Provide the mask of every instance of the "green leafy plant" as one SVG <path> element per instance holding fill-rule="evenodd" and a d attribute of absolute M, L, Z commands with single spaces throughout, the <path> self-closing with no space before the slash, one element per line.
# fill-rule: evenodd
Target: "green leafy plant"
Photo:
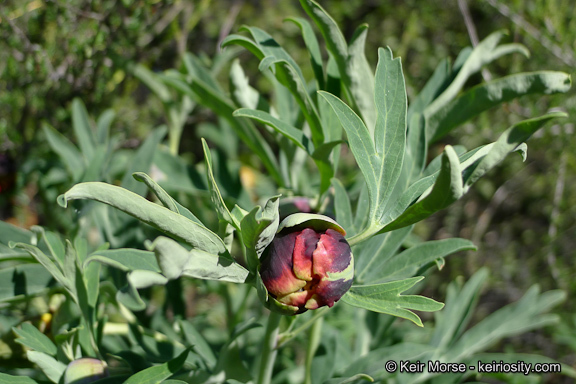
<path fill-rule="evenodd" d="M 325 53 L 308 19 L 289 19 L 301 29 L 314 79 L 308 82 L 300 65 L 268 34 L 257 27 L 244 27 L 251 37 L 230 34 L 221 45 L 246 47 L 260 62 L 259 66 L 273 93 L 269 99 L 251 86 L 238 60 L 231 63 L 229 96 L 215 78 L 215 74 L 191 53 L 184 56 L 181 70 L 154 74 L 139 66 L 135 73 L 162 99 L 169 122 L 169 154 L 154 151 L 165 131 L 157 131 L 133 157 L 139 166 L 158 163 L 162 176 L 128 171 L 119 186 L 107 179 L 104 164 L 110 153 L 107 115 L 95 138 L 79 101 L 73 105 L 79 151 L 50 128 L 44 129 L 53 147 L 67 165 L 76 184 L 57 199 L 62 208 L 72 204 L 81 210 L 109 205 L 95 225 L 112 245 L 89 246 L 80 231 L 71 242 L 39 227 L 35 234 L 6 226 L 11 248 L 1 249 L 7 260 L 24 259 L 28 264 L 4 268 L 0 273 L 14 278 L 5 284 L 4 302 L 21 299 L 21 292 L 48 293 L 62 298 L 52 311 L 69 315 L 53 342 L 30 323 L 15 329 L 30 361 L 36 363 L 51 382 L 59 382 L 72 362 L 84 356 L 109 360 L 109 382 L 271 383 L 274 374 L 277 382 L 340 383 L 393 379 L 399 382 L 459 382 L 473 374 L 395 374 L 382 367 L 383 355 L 399 360 L 434 360 L 456 363 L 495 358 L 516 359 L 520 355 L 481 354 L 503 338 L 556 322 L 556 317 L 545 313 L 565 298 L 562 292 L 541 293 L 535 286 L 519 302 L 499 310 L 468 329 L 486 271 L 480 269 L 467 284 L 451 283 L 445 304 L 418 294 L 424 287 L 420 283 L 431 270 L 443 267 L 447 255 L 476 249 L 470 241 L 458 238 L 421 242 L 413 233 L 414 225 L 461 198 L 474 183 L 515 151 L 526 157 L 526 140 L 549 120 L 566 116 L 558 112 L 516 122 L 493 142 L 470 150 L 458 145 L 446 145 L 441 154 L 429 161 L 430 147 L 462 123 L 495 106 L 524 95 L 566 92 L 571 85 L 568 74 L 548 71 L 516 74 L 464 89 L 466 84 L 482 67 L 507 54 L 527 54 L 520 44 L 500 44 L 503 32 L 494 32 L 473 49 L 464 49 L 453 65 L 443 60 L 419 95 L 408 105 L 401 62 L 389 48 L 380 48 L 374 74 L 364 54 L 367 26 L 360 26 L 348 43 L 330 15 L 314 1 L 301 0 L 302 7 L 322 35 Z M 212 109 L 218 120 L 205 135 L 214 142 L 215 151 L 202 139 L 204 162 L 185 168 L 176 156 L 187 115 L 200 105 Z M 192 278 L 195 289 L 220 296 L 226 332 L 212 336 L 203 320 L 186 318 L 181 300 L 184 277 Z M 105 218 L 119 210 L 154 228 L 139 245 L 117 238 L 128 221 L 109 226 Z M 437 312 L 435 326 L 428 335 L 392 326 L 399 317 L 423 327 L 422 318 L 415 312 Z M 259 193 L 255 184 L 240 180 L 244 193 L 225 187 L 243 168 L 269 188 L 270 194 Z M 302 338 L 303 331 L 309 331 L 303 369 L 298 370 L 293 359 L 299 348 L 289 341 Z M 203 197 L 189 208 L 175 199 L 170 192 Z M 283 202 L 302 212 L 280 218 Z M 38 269 L 43 271 L 33 284 L 17 276 L 29 276 Z M 242 141 L 249 154 L 227 140 L 232 135 Z M 267 313 L 271 309 L 264 328 L 252 318 Z M 160 305 L 173 314 L 168 317 L 150 308 Z M 416 343 L 402 340 L 412 335 L 429 340 Z M 276 282 L 291 284 L 287 290 L 272 288 Z M 192 176 L 203 173 L 205 182 L 195 184 Z M 575 378 L 576 372 L 564 366 L 562 373 Z M 85 156 L 85 168 L 73 166 Z"/>

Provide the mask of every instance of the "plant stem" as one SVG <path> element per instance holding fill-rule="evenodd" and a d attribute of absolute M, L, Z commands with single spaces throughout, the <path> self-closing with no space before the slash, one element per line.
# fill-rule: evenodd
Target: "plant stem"
<path fill-rule="evenodd" d="M 371 225 L 364 230 L 360 233 L 357 234 L 348 239 L 347 240 L 350 246 L 352 246 L 367 240 L 373 236 L 380 231 L 383 227 L 375 223 Z"/>
<path fill-rule="evenodd" d="M 305 384 L 312 384 L 312 373 L 311 371 L 312 367 L 313 359 L 317 350 L 320 341 L 323 318 L 319 317 L 314 323 L 311 329 L 310 328 L 310 333 L 307 351 L 305 365 Z"/>
<path fill-rule="evenodd" d="M 262 347 L 261 358 L 258 377 L 257 384 L 269 384 L 271 381 L 272 372 L 277 353 L 277 339 L 279 331 L 279 326 L 282 315 L 271 311 L 267 324 Z"/>
<path fill-rule="evenodd" d="M 287 332 L 280 335 L 279 339 L 278 348 L 284 345 L 296 336 L 296 335 L 305 330 L 309 327 L 315 324 L 318 319 L 322 317 L 327 313 L 328 309 L 327 307 L 325 307 L 315 310 L 314 316 L 312 317 L 303 324 L 293 331 Z"/>

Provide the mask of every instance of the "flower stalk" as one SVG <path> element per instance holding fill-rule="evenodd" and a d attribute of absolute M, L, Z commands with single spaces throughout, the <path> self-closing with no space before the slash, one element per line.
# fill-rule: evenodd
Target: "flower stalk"
<path fill-rule="evenodd" d="M 278 346 L 278 341 L 279 327 L 282 315 L 271 310 L 268 320 L 262 346 L 262 352 L 258 376 L 256 384 L 270 384 L 274 365 L 277 354 Z"/>

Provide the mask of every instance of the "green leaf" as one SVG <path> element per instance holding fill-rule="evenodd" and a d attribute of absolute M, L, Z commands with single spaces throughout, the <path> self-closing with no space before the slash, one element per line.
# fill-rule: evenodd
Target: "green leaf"
<path fill-rule="evenodd" d="M 236 108 L 231 101 L 201 80 L 197 78 L 193 78 L 188 84 L 179 79 L 173 78 L 164 78 L 165 83 L 170 85 L 180 92 L 188 95 L 200 104 L 213 110 L 221 118 L 225 119 L 235 131 L 238 136 L 260 159 L 272 178 L 281 186 L 283 186 L 283 180 L 276 160 L 270 147 L 262 136 L 255 127 L 246 120 L 234 118 L 233 113 Z"/>
<path fill-rule="evenodd" d="M 259 265 L 259 260 L 264 250 L 272 241 L 278 228 L 279 222 L 279 211 L 278 209 L 280 196 L 273 196 L 267 202 L 263 210 L 259 205 L 253 209 L 245 216 L 241 222 L 241 230 L 243 242 L 247 249 L 247 256 L 248 266 L 251 272 L 255 273 Z"/>
<path fill-rule="evenodd" d="M 168 209 L 153 203 L 134 193 L 120 187 L 98 182 L 77 184 L 63 195 L 58 196 L 58 202 L 62 207 L 66 207 L 69 200 L 88 199 L 98 201 L 118 209 L 164 232 L 201 250 L 214 254 L 227 253 L 224 243 L 218 236 L 206 228 L 191 220 Z"/>
<path fill-rule="evenodd" d="M 139 64 L 134 67 L 132 72 L 138 79 L 148 86 L 149 89 L 156 94 L 163 103 L 168 103 L 172 101 L 172 97 L 168 88 L 165 84 L 163 84 L 155 73 L 151 71 L 147 68 L 140 64 Z"/>
<path fill-rule="evenodd" d="M 429 241 L 411 247 L 395 256 L 385 264 L 385 268 L 372 268 L 367 271 L 364 281 L 370 283 L 377 283 L 411 277 L 415 275 L 421 267 L 438 259 L 463 250 L 477 250 L 473 243 L 467 240 L 458 238 L 452 238 L 443 240 Z"/>
<path fill-rule="evenodd" d="M 431 116 L 435 115 L 438 111 L 455 98 L 470 76 L 479 71 L 485 65 L 504 55 L 512 53 L 521 53 L 529 57 L 529 53 L 525 47 L 519 44 L 507 44 L 498 46 L 499 42 L 504 35 L 504 32 L 499 31 L 493 33 L 479 43 L 466 59 L 452 83 L 445 89 L 443 93 L 434 100 L 425 110 L 425 115 L 427 119 Z M 429 143 L 439 138 L 439 135 L 429 127 L 427 127 L 427 136 Z"/>
<path fill-rule="evenodd" d="M 249 84 L 249 80 L 242 68 L 238 59 L 235 59 L 232 63 L 230 70 L 230 80 L 231 96 L 235 103 L 243 107 L 251 109 L 258 109 L 269 110 L 270 108 L 267 102 L 261 94 Z"/>
<path fill-rule="evenodd" d="M 206 174 L 212 202 L 218 216 L 219 220 L 226 222 L 234 226 L 238 231 L 240 228 L 240 223 L 235 221 L 232 216 L 222 197 L 221 193 L 214 177 L 212 159 L 210 150 L 205 140 L 201 138 L 206 166 Z"/>
<path fill-rule="evenodd" d="M 407 319 L 422 327 L 423 325 L 419 317 L 409 310 L 423 311 L 428 312 L 440 310 L 444 305 L 431 299 L 422 296 L 410 295 L 401 295 L 401 293 L 411 288 L 425 277 L 415 277 L 413 278 L 376 285 L 353 286 L 347 294 L 342 297 L 342 301 L 353 306 L 370 310 L 376 312 L 383 313 Z"/>
<path fill-rule="evenodd" d="M 305 12 L 306 12 L 315 23 L 319 29 L 324 39 L 328 51 L 334 59 L 343 82 L 348 89 L 351 82 L 347 69 L 348 53 L 348 47 L 345 38 L 334 20 L 317 2 L 308 0 L 301 0 L 300 3 Z"/>
<path fill-rule="evenodd" d="M 181 320 L 179 323 L 185 338 L 188 344 L 192 346 L 192 350 L 198 354 L 202 358 L 209 369 L 214 369 L 217 362 L 216 358 L 210 346 L 200 332 L 199 333 L 189 320 Z"/>
<path fill-rule="evenodd" d="M 331 105 L 347 133 L 352 152 L 363 174 L 367 184 L 370 202 L 369 225 L 378 225 L 384 213 L 385 208 L 401 171 L 405 147 L 406 133 L 405 117 L 406 113 L 406 95 L 400 62 L 398 58 L 393 60 L 391 50 L 379 49 L 379 61 L 376 73 L 376 90 L 375 99 L 378 110 L 377 120 L 373 140 L 367 127 L 362 121 L 349 107 L 336 97 L 325 92 L 319 92 Z"/>
<path fill-rule="evenodd" d="M 161 383 L 179 371 L 184 364 L 189 353 L 188 348 L 184 352 L 177 357 L 161 365 L 150 367 L 131 376 L 125 381 L 125 384 L 157 384 Z"/>
<path fill-rule="evenodd" d="M 136 172 L 149 172 L 156 149 L 166 134 L 166 127 L 161 127 L 152 131 L 152 132 L 136 152 L 130 163 L 122 180 L 121 185 L 124 188 L 140 195 L 145 195 L 146 191 L 146 186 L 138 182 L 132 175 Z"/>
<path fill-rule="evenodd" d="M 170 238 L 159 237 L 148 247 L 155 252 L 162 273 L 169 279 L 176 279 L 182 275 L 200 279 L 225 281 L 237 283 L 244 283 L 248 277 L 248 272 L 244 267 L 228 258 L 222 257 L 199 250 L 194 249 L 189 251 Z"/>
<path fill-rule="evenodd" d="M 334 188 L 334 205 L 336 217 L 336 221 L 346 230 L 347 235 L 350 236 L 354 235 L 356 231 L 352 214 L 352 210 L 351 205 L 348 194 L 345 188 L 339 179 L 333 178 L 331 181 Z"/>
<path fill-rule="evenodd" d="M 445 307 L 442 311 L 435 313 L 436 325 L 430 343 L 433 346 L 439 348 L 447 348 L 456 340 L 460 337 L 463 332 L 467 329 L 479 299 L 481 291 L 488 277 L 488 268 L 481 268 L 469 279 L 463 287 L 458 285 L 457 281 L 451 282 L 448 286 L 446 296 L 446 303 Z"/>
<path fill-rule="evenodd" d="M 494 144 L 486 155 L 467 169 L 464 176 L 465 182 L 465 192 L 469 189 L 471 185 L 487 172 L 499 163 L 510 153 L 516 150 L 519 145 L 525 141 L 537 130 L 551 119 L 568 116 L 562 112 L 554 112 L 535 118 L 522 121 L 512 126 L 503 133 Z"/>
<path fill-rule="evenodd" d="M 38 383 L 29 377 L 23 376 L 22 377 L 18 376 L 12 376 L 4 373 L 0 373 L 0 383 L 3 384 L 38 384 Z"/>
<path fill-rule="evenodd" d="M 66 167 L 69 173 L 74 180 L 78 181 L 83 173 L 85 168 L 85 160 L 80 152 L 68 138 L 61 134 L 49 125 L 45 123 L 41 125 L 44 133 L 49 144 L 53 151 L 57 153 Z"/>
<path fill-rule="evenodd" d="M 109 145 L 110 127 L 116 115 L 115 111 L 111 109 L 107 109 L 100 115 L 97 121 L 96 126 L 97 129 L 96 140 L 97 143 L 106 147 Z"/>
<path fill-rule="evenodd" d="M 35 327 L 29 323 L 22 323 L 21 329 L 13 328 L 13 331 L 20 337 L 15 340 L 19 343 L 33 350 L 44 353 L 48 355 L 55 356 L 57 352 L 57 348 L 55 344 L 46 335 L 41 332 Z"/>
<path fill-rule="evenodd" d="M 58 361 L 54 358 L 44 353 L 35 351 L 27 351 L 27 357 L 30 361 L 38 366 L 41 370 L 48 378 L 48 379 L 54 383 L 58 383 L 64 372 L 66 368 L 66 365 Z"/>
<path fill-rule="evenodd" d="M 464 193 L 461 169 L 458 157 L 452 147 L 447 145 L 442 156 L 442 166 L 435 183 L 428 194 L 422 195 L 418 201 L 407 209 L 400 216 L 390 223 L 385 226 L 381 231 L 387 231 L 396 229 L 413 224 L 448 206 L 461 197 Z"/>
<path fill-rule="evenodd" d="M 123 249 L 117 249 L 97 251 L 88 256 L 88 257 L 84 263 L 84 269 L 92 262 L 97 261 L 103 264 L 119 269 L 123 271 L 144 270 L 159 272 L 161 271 L 153 252 L 128 248 Z"/>
<path fill-rule="evenodd" d="M 136 181 L 145 183 L 148 188 L 155 194 L 165 207 L 176 213 L 180 214 L 193 221 L 200 225 L 205 226 L 202 222 L 186 208 L 180 204 L 174 199 L 159 185 L 149 176 L 145 173 L 141 172 L 137 172 L 132 175 Z"/>
<path fill-rule="evenodd" d="M 324 382 L 324 384 L 345 384 L 356 383 L 360 380 L 362 380 L 368 382 L 374 382 L 374 378 L 368 375 L 364 374 L 357 374 L 355 375 L 345 379 L 339 378 L 334 378 Z"/>
<path fill-rule="evenodd" d="M 348 86 L 355 103 L 368 129 L 373 133 L 376 122 L 378 110 L 375 101 L 375 80 L 373 71 L 365 55 L 365 44 L 368 31 L 368 24 L 363 24 L 357 28 L 351 41 L 348 50 L 348 56 L 346 68 L 346 74 L 350 82 Z M 381 84 L 377 79 L 376 84 Z"/>
<path fill-rule="evenodd" d="M 542 71 L 516 74 L 494 80 L 487 83 L 478 85 L 452 100 L 429 116 L 427 121 L 429 131 L 434 132 L 436 138 L 444 136 L 451 130 L 484 111 L 495 106 L 521 96 L 537 93 L 542 94 L 551 94 L 561 92 L 567 92 L 570 88 L 570 76 L 564 72 Z"/>
<path fill-rule="evenodd" d="M 53 276 L 60 284 L 71 292 L 73 291 L 73 283 L 67 278 L 53 261 L 37 247 L 31 245 L 20 243 L 11 243 L 10 246 L 16 247 L 22 249 L 26 251 L 31 255 Z"/>
<path fill-rule="evenodd" d="M 400 59 L 393 59 L 391 50 L 380 48 L 378 52 L 379 59 L 376 71 L 376 87 L 374 96 L 378 113 L 374 133 L 374 142 L 376 151 L 379 158 L 378 171 L 376 180 L 377 196 L 374 206 L 376 213 L 372 216 L 378 219 L 382 217 L 385 206 L 387 204 L 401 171 L 406 144 L 406 107 L 407 103 L 406 92 Z"/>
<path fill-rule="evenodd" d="M 240 108 L 234 112 L 234 116 L 251 118 L 261 123 L 268 125 L 287 138 L 310 155 L 312 155 L 314 151 L 314 146 L 312 142 L 302 130 L 298 129 L 283 121 L 274 117 L 270 114 L 263 111 L 245 108 Z"/>
<path fill-rule="evenodd" d="M 396 254 L 413 228 L 411 225 L 398 230 L 376 235 L 369 239 L 356 250 L 354 255 L 355 259 L 355 281 L 359 284 L 365 284 L 368 280 L 368 276 L 374 273 L 386 270 L 390 259 Z"/>
<path fill-rule="evenodd" d="M 528 291 L 518 302 L 511 304 L 492 313 L 464 333 L 457 342 L 451 345 L 445 354 L 445 361 L 455 361 L 472 355 L 477 352 L 485 350 L 494 345 L 502 339 L 523 333 L 533 329 L 556 323 L 560 320 L 557 315 L 545 313 L 566 299 L 566 294 L 559 290 L 542 293 L 535 284 Z"/>
<path fill-rule="evenodd" d="M 75 98 L 72 103 L 72 123 L 75 135 L 78 141 L 79 147 L 86 159 L 90 159 L 93 157 L 95 150 L 95 140 L 89 116 L 85 106 L 81 100 L 77 98 Z"/>
<path fill-rule="evenodd" d="M 309 52 L 312 67 L 317 83 L 317 89 L 324 89 L 325 80 L 322 59 L 322 55 L 318 41 L 310 23 L 306 19 L 298 17 L 285 19 L 294 23 L 300 28 L 308 54 Z"/>
<path fill-rule="evenodd" d="M 53 281 L 53 277 L 43 265 L 35 264 L 24 264 L 16 267 L 8 268 L 4 268 L 0 270 L 0 302 L 4 302 L 26 297 L 31 297 L 42 292 L 52 285 Z"/>

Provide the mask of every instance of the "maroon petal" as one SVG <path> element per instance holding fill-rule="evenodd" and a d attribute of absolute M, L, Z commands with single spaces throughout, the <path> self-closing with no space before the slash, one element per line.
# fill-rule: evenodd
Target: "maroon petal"
<path fill-rule="evenodd" d="M 328 229 L 325 234 L 322 234 L 319 241 L 316 249 L 313 255 L 313 273 L 321 277 L 325 277 L 327 272 L 341 272 L 347 268 L 351 261 L 351 250 L 349 245 L 342 234 L 332 229 Z"/>
<path fill-rule="evenodd" d="M 292 256 L 294 249 L 297 233 L 290 233 L 283 235 L 278 235 L 266 250 L 261 260 L 260 274 L 267 289 L 270 293 L 277 297 L 281 297 L 297 291 L 304 287 L 307 282 L 297 278 L 293 272 L 293 265 Z"/>
<path fill-rule="evenodd" d="M 315 288 L 314 293 L 311 298 L 306 304 L 306 309 L 315 309 L 319 307 L 327 305 L 327 306 L 331 307 L 349 290 L 352 285 L 353 281 L 341 279 L 341 280 L 332 281 L 324 280 L 319 283 Z"/>
<path fill-rule="evenodd" d="M 310 281 L 312 280 L 312 257 L 321 235 L 309 228 L 306 228 L 297 235 L 293 254 L 294 274 L 300 279 Z"/>

